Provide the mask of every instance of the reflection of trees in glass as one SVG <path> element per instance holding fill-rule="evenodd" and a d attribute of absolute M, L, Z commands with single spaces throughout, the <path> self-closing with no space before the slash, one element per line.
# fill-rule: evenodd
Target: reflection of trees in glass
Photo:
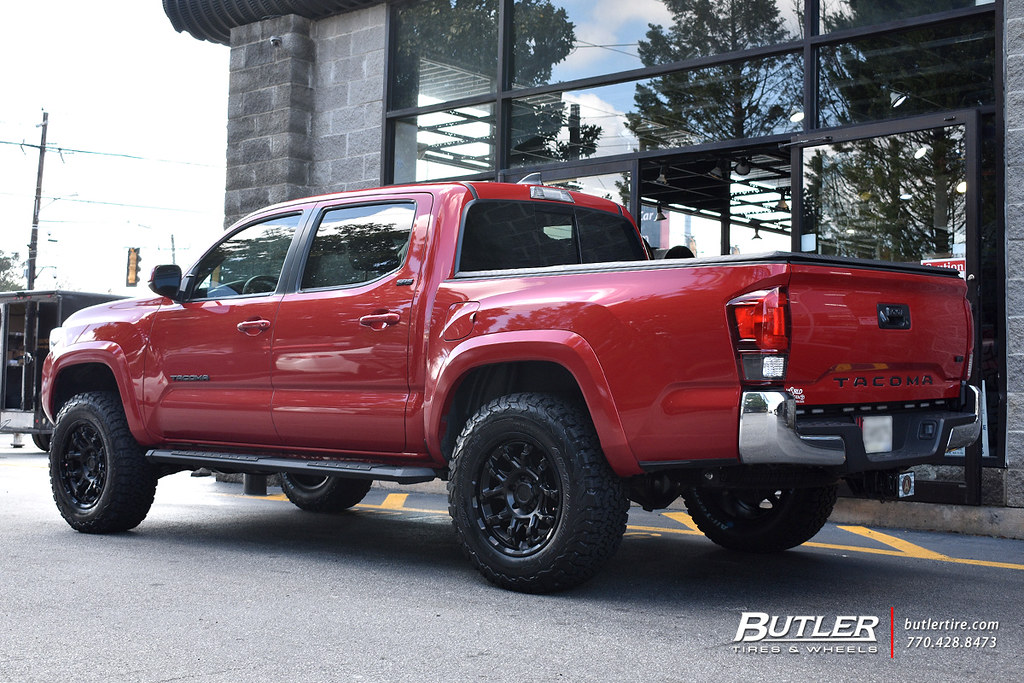
<path fill-rule="evenodd" d="M 790 111 L 802 102 L 802 82 L 799 66 L 801 56 L 794 54 L 735 62 L 720 66 L 695 69 L 665 75 L 637 85 L 635 94 L 636 112 L 628 115 L 630 129 L 639 137 L 641 149 L 662 148 L 712 140 L 744 138 L 768 135 L 788 129 Z M 646 67 L 788 41 L 794 38 L 787 30 L 775 0 L 661 0 L 673 13 L 674 23 L 670 26 L 650 25 L 646 40 L 639 41 L 639 54 Z"/>
<path fill-rule="evenodd" d="M 924 15 L 975 6 L 979 0 L 821 0 L 821 21 L 825 32 L 878 24 L 898 19 L 916 17 Z"/>
<path fill-rule="evenodd" d="M 393 86 L 399 107 L 417 106 L 417 96 L 421 91 L 422 61 L 428 61 L 448 67 L 478 82 L 474 88 L 463 82 L 442 84 L 451 90 L 451 98 L 478 94 L 482 83 L 487 86 L 486 92 L 493 92 L 497 68 L 498 20 L 499 0 L 430 0 L 409 5 L 398 10 L 393 76 Z M 574 26 L 563 8 L 556 8 L 550 0 L 517 0 L 514 7 L 516 28 L 514 39 L 516 85 L 525 87 L 543 84 L 550 80 L 553 66 L 565 59 L 572 50 L 575 40 Z"/>
<path fill-rule="evenodd" d="M 329 217 L 322 223 L 317 232 L 303 278 L 303 288 L 345 285 L 369 281 L 400 268 L 411 230 L 413 210 L 409 209 L 406 218 L 379 222 L 365 219 L 333 220 Z"/>
<path fill-rule="evenodd" d="M 516 88 L 547 84 L 551 79 L 553 66 L 563 61 L 575 47 L 575 25 L 570 21 L 564 8 L 557 8 L 548 0 L 517 0 L 514 5 L 513 54 L 513 83 Z"/>
<path fill-rule="evenodd" d="M 820 52 L 820 89 L 821 125 L 829 126 L 906 116 L 943 110 L 980 106 L 994 103 L 994 39 L 991 18 L 979 18 L 938 26 L 862 38 L 854 42 L 822 48 Z M 862 24 L 862 14 L 870 16 L 890 12 L 890 0 L 863 0 L 851 5 L 851 13 L 826 23 L 829 29 Z M 941 9 L 929 0 L 908 0 L 925 8 Z"/>
<path fill-rule="evenodd" d="M 916 262 L 925 257 L 951 254 L 953 242 L 964 240 L 965 200 L 955 187 L 964 177 L 962 128 L 943 128 L 844 143 L 813 151 L 805 164 L 805 189 L 803 213 L 805 230 L 818 232 L 819 249 L 821 253 L 904 262 Z"/>
<path fill-rule="evenodd" d="M 399 9 L 393 72 L 393 107 L 412 107 L 420 104 L 419 95 L 423 94 L 440 101 L 494 92 L 497 61 L 498 0 L 430 0 Z M 520 101 L 513 109 L 511 163 L 518 165 L 547 161 L 576 159 L 592 155 L 601 134 L 601 126 L 581 123 L 578 106 L 548 99 Z M 528 87 L 546 84 L 551 78 L 553 66 L 563 61 L 573 50 L 576 38 L 574 24 L 569 20 L 567 11 L 548 0 L 517 0 L 514 5 L 513 51 L 514 57 L 512 80 L 515 87 Z M 424 84 L 426 63 L 437 65 L 429 87 Z M 450 146 L 457 147 L 468 140 L 455 134 Z M 451 127 L 436 132 L 447 134 Z"/>
<path fill-rule="evenodd" d="M 926 256 L 949 253 L 965 221 L 963 196 L 954 189 L 964 177 L 962 130 L 959 126 L 860 141 L 843 146 L 838 154 L 818 152 L 806 172 L 805 214 L 817 221 L 822 251 L 896 261 L 917 261 Z M 994 38 L 990 17 L 874 36 L 820 50 L 820 87 L 821 125 L 832 126 L 982 105 L 994 101 Z M 845 9 L 823 15 L 823 24 L 827 32 L 865 25 L 902 16 L 918 16 L 964 5 L 956 0 L 905 0 L 896 6 L 889 0 L 851 0 Z"/>
<path fill-rule="evenodd" d="M 553 160 L 571 160 L 589 157 L 595 153 L 603 130 L 601 126 L 582 122 L 580 105 L 563 101 L 559 95 L 528 98 L 514 102 L 512 109 L 512 141 L 509 157 L 513 166 L 524 165 Z"/>
<path fill-rule="evenodd" d="M 197 269 L 200 282 L 219 268 L 217 282 L 224 283 L 247 279 L 255 275 L 265 275 L 275 277 L 279 276 L 294 230 L 293 226 L 271 224 L 248 229 L 221 244 L 202 261 Z"/>

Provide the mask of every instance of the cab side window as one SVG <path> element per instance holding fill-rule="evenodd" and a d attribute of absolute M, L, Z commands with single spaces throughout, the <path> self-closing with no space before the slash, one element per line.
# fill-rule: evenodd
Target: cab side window
<path fill-rule="evenodd" d="M 227 298 L 271 293 L 276 290 L 286 256 L 293 237 L 301 218 L 301 213 L 276 218 L 249 226 L 231 236 L 219 244 L 202 259 L 193 271 L 196 284 L 192 293 L 192 299 Z"/>
<path fill-rule="evenodd" d="M 301 288 L 305 290 L 363 284 L 380 278 L 399 269 L 404 263 L 415 216 L 415 203 L 394 203 L 362 206 L 342 207 L 326 211 L 318 226 L 302 276 Z"/>

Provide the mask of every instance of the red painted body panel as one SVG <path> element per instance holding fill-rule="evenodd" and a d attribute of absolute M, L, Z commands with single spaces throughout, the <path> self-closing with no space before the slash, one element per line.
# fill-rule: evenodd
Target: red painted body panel
<path fill-rule="evenodd" d="M 281 300 L 279 295 L 191 302 L 163 306 L 155 318 L 147 353 L 144 406 L 147 427 L 156 438 L 164 442 L 184 441 L 229 442 L 276 445 L 280 442 L 271 419 L 270 406 L 272 387 L 270 379 L 272 334 Z M 270 325 L 269 329 L 250 335 L 238 330 L 238 323 L 265 319 Z M 196 377 L 209 379 L 181 380 L 173 377 Z"/>
<path fill-rule="evenodd" d="M 252 214 L 245 223 L 286 212 L 305 212 L 290 259 L 302 258 L 318 210 L 369 199 L 416 200 L 419 207 L 405 265 L 393 274 L 364 285 L 303 292 L 287 283 L 277 294 L 181 304 L 161 299 L 105 305 L 79 313 L 67 322 L 69 343 L 51 353 L 44 368 L 43 399 L 51 415 L 63 371 L 81 362 L 105 363 L 114 372 L 135 437 L 145 445 L 192 443 L 274 450 L 311 456 L 445 465 L 440 441 L 453 396 L 468 373 L 487 365 L 520 361 L 543 361 L 561 364 L 575 379 L 591 413 L 606 457 L 619 475 L 636 475 L 647 465 L 706 461 L 736 461 L 741 382 L 727 314 L 727 302 L 747 292 L 782 287 L 790 300 L 791 345 L 786 386 L 801 390 L 807 404 L 825 405 L 956 396 L 970 342 L 962 281 L 934 275 L 784 261 L 667 261 L 573 266 L 461 277 L 454 272 L 461 219 L 466 206 L 477 198 L 529 199 L 529 187 L 479 183 L 396 187 L 302 200 Z M 879 330 L 875 306 L 882 301 L 909 305 L 914 320 L 911 330 Z M 619 213 L 617 205 L 574 193 L 577 204 Z M 379 330 L 359 324 L 360 317 L 382 314 L 398 316 Z M 235 329 L 239 321 L 267 320 L 266 329 L 250 336 Z M 932 376 L 927 387 L 891 378 Z"/>
<path fill-rule="evenodd" d="M 843 267 L 823 268 L 794 265 L 789 283 L 792 320 L 791 352 L 786 386 L 801 389 L 807 405 L 871 403 L 958 397 L 965 359 L 971 346 L 968 313 L 963 304 L 967 285 L 962 279 Z M 884 330 L 879 328 L 877 304 L 882 302 L 909 305 L 912 327 L 906 330 Z"/>

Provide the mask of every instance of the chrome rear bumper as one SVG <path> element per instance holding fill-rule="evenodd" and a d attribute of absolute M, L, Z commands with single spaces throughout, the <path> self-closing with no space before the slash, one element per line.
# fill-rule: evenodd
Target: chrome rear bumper
<path fill-rule="evenodd" d="M 789 393 L 781 391 L 754 391 L 742 393 L 739 423 L 739 453 L 742 464 L 785 464 L 828 467 L 841 466 L 844 471 L 860 471 L 897 468 L 940 459 L 947 450 L 972 444 L 979 437 L 981 430 L 979 393 L 975 387 L 968 385 L 968 404 L 962 411 L 940 411 L 897 415 L 894 419 L 894 442 L 901 446 L 890 453 L 870 454 L 865 453 L 860 429 L 852 418 L 838 419 L 802 417 L 798 426 L 795 401 Z M 924 430 L 925 425 L 931 425 L 931 431 Z"/>

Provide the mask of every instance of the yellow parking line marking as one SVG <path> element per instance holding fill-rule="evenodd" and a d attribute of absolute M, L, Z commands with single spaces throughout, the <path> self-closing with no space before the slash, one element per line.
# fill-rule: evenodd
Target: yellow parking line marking
<path fill-rule="evenodd" d="M 702 533 L 695 524 L 690 515 L 684 512 L 662 512 L 661 515 L 679 523 L 690 529 L 693 533 L 700 534 Z"/>
<path fill-rule="evenodd" d="M 409 494 L 388 494 L 380 505 L 380 509 L 403 509 Z"/>
<path fill-rule="evenodd" d="M 0 466 L 21 468 L 40 469 L 48 469 L 48 464 L 39 465 L 35 464 L 13 463 L 8 463 L 0 462 Z"/>
<path fill-rule="evenodd" d="M 637 531 L 663 533 L 675 535 L 702 535 L 699 531 L 695 532 L 688 529 L 678 529 L 666 527 L 659 527 L 636 525 L 628 525 L 627 529 L 631 531 Z"/>
<path fill-rule="evenodd" d="M 891 547 L 899 551 L 906 556 L 923 559 L 948 560 L 950 557 L 908 542 L 893 536 L 869 529 L 862 526 L 837 526 L 842 530 L 859 535 Z"/>
<path fill-rule="evenodd" d="M 797 547 L 823 549 L 836 551 L 931 560 L 942 562 L 1024 571 L 1024 564 L 957 558 L 935 552 L 881 532 L 858 526 L 836 526 L 838 528 L 889 546 L 891 549 L 823 543 L 809 541 Z M 687 527 L 682 529 L 678 528 L 637 525 L 627 525 L 627 531 L 687 536 L 702 535 L 688 514 L 681 512 L 663 512 L 662 515 Z M 381 504 L 358 503 L 354 508 L 370 510 L 397 510 L 408 513 L 419 513 L 441 516 L 449 514 L 446 510 L 411 508 L 404 507 L 408 494 L 388 494 Z M 283 494 L 268 496 L 246 496 L 238 494 L 219 494 L 228 497 L 242 497 L 262 500 L 287 501 Z"/>

